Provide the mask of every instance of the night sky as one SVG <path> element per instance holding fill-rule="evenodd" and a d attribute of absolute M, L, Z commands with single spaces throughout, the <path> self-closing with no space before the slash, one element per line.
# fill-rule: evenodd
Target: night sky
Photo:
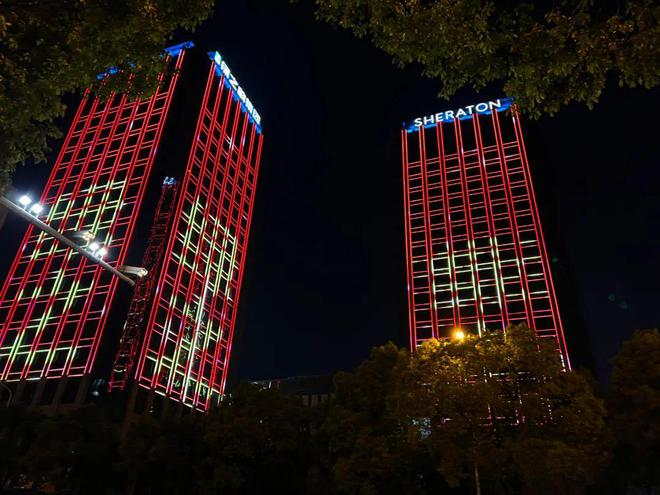
<path fill-rule="evenodd" d="M 419 67 L 397 68 L 389 56 L 351 34 L 317 21 L 308 2 L 292 6 L 287 0 L 217 2 L 215 15 L 190 37 L 203 51 L 219 49 L 263 118 L 265 143 L 230 373 L 230 381 L 326 373 L 355 367 L 374 346 L 390 340 L 405 346 L 408 341 L 400 139 L 401 122 L 415 117 L 503 96 L 496 87 L 478 94 L 466 90 L 447 102 L 437 98 L 437 83 L 421 76 Z M 601 380 L 606 379 L 608 359 L 635 329 L 660 325 L 660 170 L 660 139 L 655 115 L 660 113 L 660 91 L 619 90 L 614 83 L 593 111 L 576 105 L 536 122 L 524 120 L 525 139 L 572 360 L 594 368 Z M 4 276 L 25 228 L 18 221 L 10 218 L 2 234 L 1 269 Z M 40 192 L 49 169 L 43 165 L 22 167 L 15 178 L 15 189 Z"/>

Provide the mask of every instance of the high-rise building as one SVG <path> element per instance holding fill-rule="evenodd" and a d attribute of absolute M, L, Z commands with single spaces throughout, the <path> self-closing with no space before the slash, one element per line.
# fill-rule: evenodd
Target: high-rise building
<path fill-rule="evenodd" d="M 480 334 L 486 330 L 503 329 L 512 324 L 525 323 L 541 337 L 554 340 L 566 367 L 570 366 L 528 163 L 519 116 L 510 99 L 504 98 L 421 117 L 404 126 L 402 141 L 410 334 L 410 344 L 413 349 L 428 339 L 448 338 L 456 328 Z"/>
<path fill-rule="evenodd" d="M 117 351 L 109 389 L 123 390 L 132 377 L 141 386 L 203 411 L 222 394 L 228 366 L 262 143 L 260 116 L 219 53 L 211 52 L 206 82 L 187 66 L 193 44 L 188 42 L 167 49 L 168 70 L 161 77 L 159 90 L 149 98 L 135 100 L 116 93 L 103 101 L 87 92 L 78 108 L 40 200 L 44 206 L 43 221 L 66 235 L 89 231 L 96 237 L 96 249 L 114 268 L 125 264 L 139 213 L 148 191 L 152 167 L 183 178 L 177 185 L 170 179 L 165 183 L 143 263 L 151 264 L 149 278 L 137 285 L 120 341 L 104 342 L 103 355 Z M 94 369 L 109 315 L 125 314 L 126 308 L 115 308 L 112 303 L 119 279 L 30 226 L 0 293 L 0 381 L 17 383 L 15 401 L 43 402 L 44 387 L 57 377 L 53 400 L 58 402 L 71 378 L 89 382 Z M 170 143 L 185 147 L 189 158 L 184 171 L 185 157 L 171 164 L 174 153 L 158 152 Z M 182 115 L 190 115 L 190 122 L 182 124 L 171 112 L 179 100 Z M 176 91 L 181 78 L 188 78 L 187 91 Z M 37 382 L 36 391 L 26 395 L 22 390 Z"/>
<path fill-rule="evenodd" d="M 223 393 L 236 318 L 236 310 L 243 272 L 262 144 L 260 118 L 219 53 L 214 52 L 201 109 L 169 236 L 147 325 L 136 376 L 138 384 L 198 409 L 205 410 Z"/>

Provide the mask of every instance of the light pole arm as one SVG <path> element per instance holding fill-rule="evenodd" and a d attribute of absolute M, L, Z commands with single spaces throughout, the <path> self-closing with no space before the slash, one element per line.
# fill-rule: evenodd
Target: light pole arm
<path fill-rule="evenodd" d="M 101 266 L 102 268 L 111 273 L 130 285 L 134 286 L 136 282 L 113 267 L 103 260 L 96 257 L 66 237 L 61 233 L 54 229 L 8 199 L 4 196 L 0 196 L 0 204 L 30 223 L 42 231 L 48 234 L 86 258 L 93 263 Z"/>

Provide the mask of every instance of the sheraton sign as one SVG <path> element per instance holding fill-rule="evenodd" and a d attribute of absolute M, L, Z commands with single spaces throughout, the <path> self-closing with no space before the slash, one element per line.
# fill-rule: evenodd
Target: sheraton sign
<path fill-rule="evenodd" d="M 412 132 L 417 130 L 422 127 L 429 127 L 441 123 L 450 122 L 456 119 L 463 120 L 471 119 L 474 114 L 489 114 L 495 111 L 499 112 L 509 109 L 513 101 L 509 98 L 501 98 L 499 99 L 486 101 L 453 110 L 449 110 L 416 118 L 411 123 L 404 125 L 407 131 Z"/>

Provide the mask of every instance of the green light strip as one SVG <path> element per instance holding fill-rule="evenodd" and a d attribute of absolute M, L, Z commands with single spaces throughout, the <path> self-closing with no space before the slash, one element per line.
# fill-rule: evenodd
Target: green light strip
<path fill-rule="evenodd" d="M 191 388 L 193 397 L 208 389 L 219 394 L 219 388 L 212 386 L 202 374 L 205 363 L 200 359 L 198 369 L 193 369 L 196 352 L 207 350 L 212 339 L 216 340 L 217 345 L 221 345 L 222 330 L 219 323 L 212 320 L 210 310 L 204 323 L 204 314 L 209 296 L 214 297 L 220 295 L 232 301 L 229 289 L 233 273 L 237 268 L 236 254 L 237 250 L 235 239 L 220 222 L 217 218 L 204 214 L 200 198 L 196 198 L 190 209 L 190 213 L 182 213 L 181 217 L 188 226 L 182 240 L 183 248 L 180 254 L 173 254 L 172 258 L 189 270 L 192 277 L 199 274 L 200 267 L 205 267 L 202 275 L 204 290 L 202 297 L 192 297 L 190 301 L 180 301 L 180 294 L 173 288 L 169 303 L 170 308 L 174 308 L 173 317 L 180 312 L 181 316 L 181 324 L 185 324 L 188 314 L 195 321 L 189 340 L 182 337 L 181 345 L 176 348 L 171 359 L 164 355 L 153 358 L 156 377 L 166 369 L 169 383 L 173 383 L 181 391 L 183 403 L 190 403 Z M 194 255 L 205 241 L 213 248 L 207 253 L 200 253 L 200 260 L 190 262 L 190 255 Z M 171 317 L 164 325 L 163 339 L 168 339 L 173 322 Z M 182 352 L 188 352 L 187 361 L 182 370 L 180 362 Z M 191 238 L 193 233 L 199 236 L 197 245 L 193 245 Z M 229 272 L 222 270 L 229 256 Z M 216 261 L 212 263 L 213 253 L 217 253 Z M 211 233 L 205 231 L 212 225 Z M 183 302 L 181 310 L 177 310 Z M 195 379 L 193 371 L 198 375 Z M 223 239 L 219 244 L 218 239 Z"/>

